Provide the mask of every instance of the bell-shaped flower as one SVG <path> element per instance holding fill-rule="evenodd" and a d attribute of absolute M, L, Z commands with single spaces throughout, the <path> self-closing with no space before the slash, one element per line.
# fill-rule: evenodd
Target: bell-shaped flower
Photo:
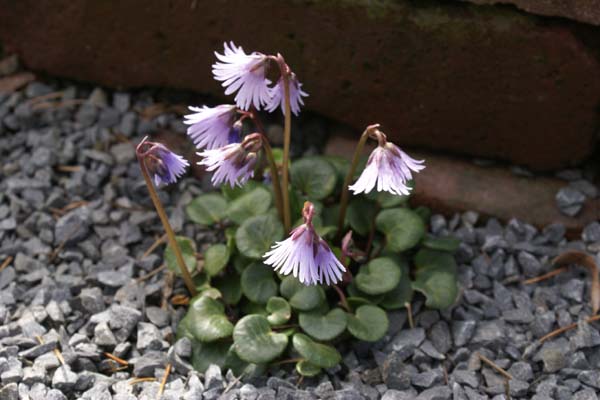
<path fill-rule="evenodd" d="M 375 148 L 369 157 L 366 167 L 356 182 L 348 188 L 356 194 L 363 193 L 368 193 L 376 187 L 377 191 L 386 191 L 395 195 L 408 195 L 411 189 L 407 185 L 408 181 L 412 179 L 412 172 L 418 172 L 426 167 L 423 164 L 425 160 L 416 160 L 410 157 L 397 146 L 383 138 L 380 142 L 379 146 Z"/>
<path fill-rule="evenodd" d="M 232 129 L 234 129 L 234 121 L 236 114 L 236 107 L 232 105 L 220 105 L 215 107 L 189 107 L 189 109 L 195 113 L 185 115 L 184 124 L 190 125 L 187 130 L 188 135 L 199 150 L 204 149 L 215 149 L 229 144 L 229 139 Z"/>
<path fill-rule="evenodd" d="M 224 54 L 214 53 L 219 61 L 213 64 L 212 71 L 215 79 L 222 82 L 222 86 L 226 88 L 225 94 L 228 95 L 238 91 L 235 97 L 236 104 L 240 108 L 247 111 L 252 104 L 257 110 L 269 102 L 271 97 L 269 87 L 270 82 L 266 77 L 266 73 L 268 65 L 268 57 L 263 54 L 255 52 L 250 54 L 246 54 L 241 46 L 237 47 L 233 42 L 228 43 L 224 43 Z"/>
<path fill-rule="evenodd" d="M 240 186 L 246 182 L 254 175 L 254 168 L 257 157 L 256 151 L 247 151 L 243 143 L 232 143 L 217 149 L 206 150 L 197 154 L 203 158 L 198 164 L 205 166 L 207 171 L 214 172 L 211 181 L 215 186 L 228 182 L 232 188 L 236 185 Z"/>
<path fill-rule="evenodd" d="M 165 146 L 163 144 L 143 141 L 143 144 L 150 147 L 144 154 L 144 160 L 149 172 L 153 177 L 155 185 L 158 186 L 171 184 L 176 182 L 178 178 L 182 176 L 189 165 L 187 160 L 171 151 Z"/>
<path fill-rule="evenodd" d="M 328 245 L 316 232 L 312 224 L 312 218 L 314 214 L 314 207 L 312 203 L 306 202 L 303 209 L 304 223 L 291 231 L 290 236 L 286 239 L 273 245 L 271 250 L 264 255 L 264 263 L 273 267 L 275 271 L 283 275 L 293 274 L 302 284 L 309 285 L 321 283 L 334 284 L 342 279 L 342 274 L 346 269 L 336 257 Z"/>
<path fill-rule="evenodd" d="M 294 72 L 292 72 L 289 77 L 290 107 L 292 113 L 297 116 L 299 114 L 301 106 L 305 104 L 302 97 L 306 97 L 309 95 L 302 90 L 302 85 L 298 80 Z M 285 116 L 285 96 L 284 83 L 282 78 L 280 78 L 274 87 L 270 88 L 271 99 L 265 108 L 267 111 L 271 112 L 275 111 L 278 107 L 280 107 Z"/>

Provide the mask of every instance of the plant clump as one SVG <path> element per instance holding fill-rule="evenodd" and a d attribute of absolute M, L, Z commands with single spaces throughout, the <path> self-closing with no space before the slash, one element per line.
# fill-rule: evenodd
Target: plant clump
<path fill-rule="evenodd" d="M 408 307 L 416 291 L 424 296 L 428 307 L 442 309 L 449 307 L 457 298 L 456 265 L 453 255 L 460 243 L 454 238 L 435 238 L 425 235 L 430 212 L 424 207 L 411 208 L 408 203 L 413 184 L 413 175 L 425 168 L 423 160 L 414 160 L 388 139 L 377 124 L 368 126 L 360 138 L 352 161 L 332 156 L 313 156 L 290 160 L 291 114 L 298 115 L 307 95 L 297 77 L 280 54 L 245 53 L 242 48 L 229 43 L 212 68 L 215 79 L 221 81 L 227 94 L 235 94 L 235 105 L 189 107 L 193 113 L 185 117 L 189 136 L 196 146 L 203 165 L 213 174 L 211 182 L 221 190 L 202 194 L 188 204 L 186 210 L 188 218 L 198 224 L 219 231 L 226 241 L 210 246 L 205 252 L 200 269 L 196 257 L 196 245 L 192 239 L 174 235 L 156 192 L 155 185 L 173 184 L 188 164 L 161 144 L 144 141 L 138 146 L 138 158 L 151 195 L 169 239 L 165 254 L 166 265 L 183 278 L 191 295 L 188 310 L 178 327 L 177 337 L 188 337 L 193 342 L 193 366 L 203 372 L 211 363 L 231 369 L 237 374 L 263 373 L 273 362 L 294 362 L 299 375 L 313 376 L 338 364 L 342 358 L 336 347 L 341 341 L 356 340 L 375 342 L 385 335 L 389 326 L 387 311 Z M 284 145 L 282 150 L 272 149 L 263 132 L 258 113 L 261 109 L 272 112 L 280 108 L 284 116 Z M 370 138 L 379 144 L 365 162 L 360 156 L 364 145 Z M 267 71 L 274 66 L 278 68 L 280 78 L 273 84 L 267 77 Z M 254 131 L 242 137 L 243 124 L 251 125 Z"/>

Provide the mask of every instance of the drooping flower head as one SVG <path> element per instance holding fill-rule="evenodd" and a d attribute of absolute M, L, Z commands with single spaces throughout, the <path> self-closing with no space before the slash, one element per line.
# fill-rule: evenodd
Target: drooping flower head
<path fill-rule="evenodd" d="M 425 168 L 423 164 L 425 160 L 416 160 L 410 157 L 397 146 L 390 142 L 387 142 L 385 134 L 376 128 L 373 132 L 379 142 L 378 147 L 374 149 L 369 158 L 366 167 L 354 185 L 348 186 L 355 194 L 364 193 L 369 193 L 372 189 L 376 187 L 377 191 L 386 191 L 395 195 L 408 195 L 411 188 L 407 186 L 407 182 L 412 179 L 412 172 L 418 172 Z"/>
<path fill-rule="evenodd" d="M 229 139 L 231 132 L 234 128 L 234 121 L 236 114 L 236 106 L 232 105 L 220 105 L 215 107 L 189 107 L 189 109 L 195 113 L 185 115 L 184 123 L 190 125 L 187 130 L 188 135 L 198 149 L 213 149 L 224 146 L 230 143 Z"/>
<path fill-rule="evenodd" d="M 297 116 L 300 112 L 300 108 L 304 103 L 302 97 L 306 97 L 309 95 L 302 90 L 302 85 L 298 80 L 295 73 L 291 72 L 289 76 L 290 98 L 290 108 L 292 113 Z M 270 88 L 270 92 L 271 98 L 266 107 L 267 111 L 271 112 L 275 111 L 278 107 L 281 107 L 282 112 L 285 116 L 285 102 L 284 83 L 282 78 L 280 78 L 274 87 Z"/>
<path fill-rule="evenodd" d="M 149 142 L 144 138 L 137 147 L 136 151 L 138 156 L 142 157 L 149 172 L 152 176 L 156 186 L 167 185 L 176 182 L 178 178 L 182 176 L 189 165 L 188 161 L 181 156 L 174 153 L 161 143 Z"/>
<path fill-rule="evenodd" d="M 302 211 L 304 223 L 291 231 L 290 236 L 286 239 L 273 245 L 271 250 L 264 255 L 264 263 L 272 266 L 274 270 L 284 275 L 293 274 L 302 284 L 309 285 L 321 283 L 334 284 L 342 279 L 342 274 L 346 269 L 335 256 L 328 245 L 316 232 L 312 224 L 312 220 L 314 213 L 314 207 L 312 203 L 306 201 Z"/>
<path fill-rule="evenodd" d="M 269 83 L 271 83 L 266 77 L 266 73 L 268 65 L 268 56 L 257 52 L 246 54 L 241 46 L 237 47 L 233 42 L 228 43 L 224 43 L 224 54 L 214 53 L 219 61 L 213 64 L 212 71 L 215 79 L 222 82 L 222 86 L 226 88 L 225 94 L 228 95 L 238 91 L 235 97 L 236 105 L 243 110 L 248 110 L 252 104 L 257 110 L 270 101 Z"/>
<path fill-rule="evenodd" d="M 198 164 L 206 166 L 206 170 L 214 172 L 211 181 L 215 186 L 228 182 L 232 188 L 236 185 L 240 186 L 254 176 L 254 168 L 257 157 L 256 153 L 259 149 L 261 145 L 260 138 L 256 133 L 245 137 L 241 143 L 232 143 L 217 149 L 206 150 L 197 154 L 203 158 Z"/>

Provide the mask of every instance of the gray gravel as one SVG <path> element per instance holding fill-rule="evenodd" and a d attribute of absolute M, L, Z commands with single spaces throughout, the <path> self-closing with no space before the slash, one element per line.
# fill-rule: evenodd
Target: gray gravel
<path fill-rule="evenodd" d="M 186 338 L 174 343 L 175 329 L 185 310 L 162 306 L 164 272 L 140 281 L 163 262 L 160 250 L 142 259 L 142 255 L 162 232 L 136 166 L 132 145 L 147 134 L 163 129 L 183 133 L 185 129 L 177 115 L 166 112 L 145 120 L 138 111 L 157 101 L 151 92 L 115 93 L 53 83 L 34 82 L 18 92 L 0 98 L 0 262 L 10 255 L 13 259 L 0 273 L 0 399 L 155 399 L 167 363 L 174 365 L 162 398 L 167 399 L 328 399 L 443 400 L 505 399 L 505 379 L 478 358 L 481 353 L 514 376 L 508 389 L 514 399 L 597 399 L 596 391 L 600 390 L 600 334 L 597 325 L 581 322 L 589 314 L 589 283 L 584 270 L 575 269 L 539 284 L 523 286 L 519 281 L 549 271 L 549 260 L 568 247 L 600 253 L 600 224 L 594 223 L 585 228 L 581 240 L 567 241 L 563 225 L 551 225 L 541 231 L 520 221 L 481 221 L 477 213 L 469 212 L 449 218 L 432 215 L 429 228 L 434 236 L 454 235 L 464 240 L 457 254 L 461 296 L 455 308 L 441 312 L 425 309 L 421 297 L 413 302 L 415 329 L 408 328 L 406 311 L 392 312 L 389 335 L 375 344 L 340 345 L 344 363 L 316 378 L 300 380 L 292 368 L 272 369 L 267 377 L 237 380 L 232 373 L 213 366 L 203 375 L 191 369 L 191 343 Z M 203 187 L 194 178 L 185 178 L 174 191 L 159 192 L 178 231 L 195 239 L 201 248 L 218 240 L 213 234 L 185 221 L 183 208 Z M 570 181 L 567 192 L 556 197 L 565 210 L 574 210 L 582 196 L 597 196 L 578 170 L 563 172 L 562 176 Z M 64 99 L 87 99 L 82 105 L 33 108 L 31 98 L 60 90 Z M 321 145 L 309 134 L 298 138 L 293 151 L 315 153 Z M 540 345 L 537 340 L 551 330 L 577 322 L 579 327 Z M 326 123 L 310 116 L 303 120 L 298 129 L 326 131 Z M 107 351 L 130 362 L 124 370 L 104 356 Z M 155 377 L 156 381 L 129 385 L 131 377 Z M 270 123 L 268 130 L 276 141 L 280 127 Z M 185 293 L 182 282 L 176 280 L 172 293 Z"/>

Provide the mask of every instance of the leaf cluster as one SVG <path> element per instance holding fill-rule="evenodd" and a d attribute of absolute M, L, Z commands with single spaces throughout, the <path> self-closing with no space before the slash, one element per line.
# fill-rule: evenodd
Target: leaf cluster
<path fill-rule="evenodd" d="M 212 363 L 231 369 L 237 374 L 261 373 L 271 364 L 285 358 L 296 360 L 296 371 L 305 376 L 312 376 L 339 363 L 342 358 L 335 345 L 344 340 L 378 341 L 387 333 L 389 323 L 386 311 L 402 308 L 412 299 L 415 290 L 423 294 L 429 307 L 441 309 L 451 306 L 457 296 L 456 264 L 452 254 L 460 244 L 453 238 L 435 238 L 426 236 L 426 222 L 429 218 L 428 210 L 408 208 L 408 196 L 394 196 L 380 191 L 364 196 L 354 196 L 349 204 L 343 233 L 350 229 L 355 233 L 352 257 L 339 257 L 353 275 L 352 282 L 340 286 L 346 300 L 341 302 L 337 291 L 328 286 L 305 286 L 292 276 L 279 276 L 260 260 L 274 243 L 286 237 L 275 207 L 270 183 L 252 181 L 242 187 L 223 187 L 221 191 L 202 194 L 189 203 L 186 209 L 187 215 L 195 223 L 222 231 L 227 241 L 209 246 L 200 262 L 196 258 L 196 245 L 190 238 L 178 237 L 186 264 L 195 277 L 199 295 L 191 300 L 189 308 L 178 328 L 178 337 L 187 336 L 193 341 L 193 366 L 202 372 Z M 304 157 L 292 163 L 290 199 L 296 225 L 301 224 L 300 211 L 305 200 L 313 202 L 317 212 L 313 222 L 318 233 L 330 241 L 338 235 L 336 224 L 340 206 L 336 203 L 349 164 L 345 159 L 332 157 Z M 174 271 L 178 271 L 172 252 L 168 247 L 165 252 L 166 264 Z M 338 256 L 341 249 L 331 246 Z"/>

